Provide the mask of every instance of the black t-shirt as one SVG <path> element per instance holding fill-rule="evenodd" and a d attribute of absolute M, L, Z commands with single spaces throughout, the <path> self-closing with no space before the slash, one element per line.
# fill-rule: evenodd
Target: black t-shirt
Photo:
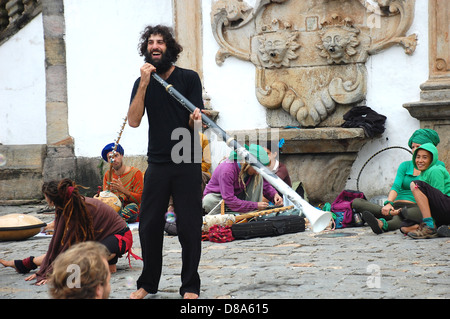
<path fill-rule="evenodd" d="M 147 88 L 144 102 L 149 124 L 148 139 L 148 150 L 147 154 L 149 163 L 175 163 L 180 162 L 180 157 L 182 162 L 194 161 L 194 152 L 201 149 L 198 133 L 193 131 L 189 126 L 189 120 L 190 112 L 173 97 L 166 90 L 163 86 L 152 77 Z M 202 87 L 200 79 L 197 73 L 191 70 L 175 67 L 175 69 L 166 81 L 168 83 L 194 105 L 200 109 L 204 108 L 202 96 Z M 133 100 L 138 88 L 140 77 L 135 81 L 130 102 Z M 172 149 L 174 149 L 174 154 L 179 156 L 172 157 Z M 198 154 L 195 159 L 198 163 Z M 189 151 L 191 155 L 187 155 Z"/>

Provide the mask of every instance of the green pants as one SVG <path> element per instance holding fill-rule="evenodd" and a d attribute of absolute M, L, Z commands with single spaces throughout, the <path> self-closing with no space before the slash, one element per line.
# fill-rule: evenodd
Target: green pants
<path fill-rule="evenodd" d="M 361 213 L 367 211 L 373 214 L 377 218 L 383 218 L 387 221 L 388 227 L 388 231 L 395 230 L 401 228 L 404 221 L 403 217 L 401 215 L 389 216 L 384 216 L 381 212 L 382 206 L 375 204 L 363 199 L 353 199 L 352 208 L 357 212 Z M 412 221 L 419 223 L 422 221 L 422 215 L 417 205 L 412 203 L 408 204 L 406 203 L 395 203 L 395 201 L 393 206 L 395 210 L 402 208 L 406 206 L 408 209 L 408 215 L 411 216 Z"/>

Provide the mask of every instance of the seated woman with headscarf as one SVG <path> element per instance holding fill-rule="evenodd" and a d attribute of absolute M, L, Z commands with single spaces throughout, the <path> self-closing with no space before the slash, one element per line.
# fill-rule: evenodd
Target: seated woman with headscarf
<path fill-rule="evenodd" d="M 250 164 L 239 161 L 237 154 L 233 151 L 228 159 L 217 167 L 214 171 L 211 178 L 204 191 L 203 203 L 203 207 L 207 214 L 216 214 L 220 213 L 220 206 L 223 200 L 228 209 L 234 212 L 243 213 L 265 209 L 270 203 L 263 201 L 263 196 L 277 205 L 282 205 L 283 201 L 282 197 L 278 194 L 277 190 L 270 185 L 267 181 L 262 178 Z M 249 148 L 249 152 L 253 155 L 265 166 L 269 165 L 270 160 L 266 151 L 260 146 L 252 143 Z"/>
<path fill-rule="evenodd" d="M 415 164 L 415 168 L 421 171 L 419 180 L 411 182 L 411 190 L 422 214 L 423 218 L 417 229 L 408 233 L 408 236 L 415 239 L 435 238 L 439 235 L 444 236 L 449 236 L 448 232 L 450 223 L 450 174 L 443 166 L 437 165 L 438 159 L 438 152 L 435 146 L 431 143 L 426 143 L 417 148 L 413 156 L 413 160 Z M 402 213 L 407 216 L 409 215 L 409 209 Z"/>
<path fill-rule="evenodd" d="M 405 234 L 417 228 L 416 223 L 422 219 L 422 216 L 410 188 L 411 182 L 418 179 L 420 174 L 419 170 L 415 168 L 412 159 L 401 163 L 397 171 L 396 177 L 387 198 L 383 206 L 375 204 L 363 199 L 355 199 L 352 203 L 352 207 L 354 211 L 362 213 L 363 220 L 367 223 L 376 234 L 381 234 L 382 232 L 400 229 Z M 408 145 L 413 152 L 421 145 L 427 143 L 431 143 L 437 146 L 440 141 L 439 135 L 433 129 L 418 129 L 413 133 L 408 142 Z M 401 214 L 401 209 L 406 206 L 409 212 L 407 221 Z M 438 165 L 446 166 L 442 161 L 437 161 Z"/>

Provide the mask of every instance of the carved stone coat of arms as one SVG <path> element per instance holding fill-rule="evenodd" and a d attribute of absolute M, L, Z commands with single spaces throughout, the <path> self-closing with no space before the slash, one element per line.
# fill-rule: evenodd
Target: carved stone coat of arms
<path fill-rule="evenodd" d="M 213 3 L 211 18 L 212 27 L 215 38 L 220 47 L 215 60 L 220 66 L 229 55 L 251 62 L 256 67 L 256 95 L 259 102 L 268 109 L 304 127 L 332 126 L 337 124 L 331 119 L 335 113 L 339 114 L 360 103 L 364 103 L 367 90 L 367 72 L 365 64 L 369 56 L 398 43 L 404 47 L 406 54 L 412 54 L 416 48 L 417 39 L 415 34 L 405 36 L 414 18 L 415 0 L 257 0 L 252 8 L 243 0 L 220 0 Z M 273 127 L 286 125 L 287 121 L 268 124 Z"/>

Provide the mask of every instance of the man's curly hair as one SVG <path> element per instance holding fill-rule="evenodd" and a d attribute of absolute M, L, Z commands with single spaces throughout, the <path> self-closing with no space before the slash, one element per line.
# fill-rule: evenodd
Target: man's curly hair
<path fill-rule="evenodd" d="M 49 293 L 52 298 L 57 299 L 94 299 L 96 296 L 97 286 L 101 285 L 105 288 L 108 284 L 109 267 L 105 264 L 110 254 L 109 250 L 101 242 L 87 241 L 73 246 L 64 252 L 58 255 L 54 262 L 52 272 L 49 277 Z"/>
<path fill-rule="evenodd" d="M 173 29 L 169 27 L 161 25 L 155 26 L 147 26 L 141 35 L 140 41 L 138 45 L 138 50 L 141 56 L 145 56 L 147 49 L 149 36 L 157 34 L 162 35 L 167 47 L 167 51 L 172 58 L 172 63 L 176 62 L 180 53 L 181 53 L 183 49 L 181 45 L 176 42 L 173 35 Z"/>

